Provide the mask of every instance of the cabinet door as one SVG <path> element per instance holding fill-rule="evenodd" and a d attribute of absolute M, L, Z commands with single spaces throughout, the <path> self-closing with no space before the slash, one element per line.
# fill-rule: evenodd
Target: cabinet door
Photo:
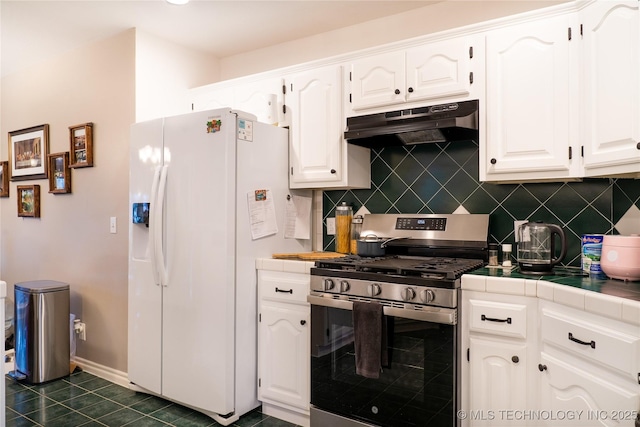
<path fill-rule="evenodd" d="M 569 104 L 577 91 L 576 56 L 570 46 L 569 34 L 570 16 L 561 16 L 553 18 L 527 23 L 490 32 L 487 37 L 487 116 L 486 158 L 479 160 L 486 163 L 486 179 L 492 181 L 531 179 L 567 178 L 579 175 L 579 153 L 569 151 L 576 139 L 577 123 L 573 116 L 577 106 Z"/>
<path fill-rule="evenodd" d="M 470 415 L 473 411 L 474 417 L 470 416 L 468 426 L 487 426 L 510 425 L 511 420 L 502 416 L 500 411 L 521 409 L 530 407 L 527 401 L 527 344 L 520 342 L 508 342 L 503 340 L 474 337 L 470 337 L 469 358 Z"/>
<path fill-rule="evenodd" d="M 260 308 L 259 337 L 259 368 L 258 373 L 260 381 L 259 394 L 259 400 L 274 401 L 300 408 L 305 410 L 309 410 L 309 375 L 310 369 L 309 344 L 309 323 L 310 317 L 309 308 L 292 305 L 291 309 L 268 303 L 262 303 Z"/>
<path fill-rule="evenodd" d="M 233 108 L 234 100 L 234 87 L 217 87 L 211 85 L 192 90 L 190 94 L 192 111 L 203 111 L 212 109 L 227 108 Z"/>
<path fill-rule="evenodd" d="M 640 173 L 640 19 L 639 4 L 636 0 L 625 2 L 596 2 L 585 10 L 583 17 L 583 40 L 582 44 L 584 81 L 582 92 L 585 96 L 583 130 L 584 156 L 584 167 L 588 176 L 609 175 L 624 173 Z"/>
<path fill-rule="evenodd" d="M 331 66 L 294 76 L 289 104 L 291 111 L 291 138 L 290 161 L 291 167 L 290 188 L 312 188 L 314 183 L 321 185 L 341 182 L 344 176 L 343 163 L 342 115 L 341 102 L 341 66 Z"/>
<path fill-rule="evenodd" d="M 352 62 L 352 90 L 351 94 L 352 110 L 358 111 L 374 107 L 397 104 L 405 102 L 407 94 L 405 79 L 405 51 L 398 51 L 362 59 Z"/>
<path fill-rule="evenodd" d="M 467 39 L 461 37 L 441 42 L 428 44 L 407 50 L 406 59 L 407 101 L 413 101 L 439 98 L 444 97 L 469 96 L 471 92 L 472 81 L 471 76 L 471 65 L 472 47 Z"/>
<path fill-rule="evenodd" d="M 548 419 L 544 425 L 554 426 L 597 427 L 613 425 L 630 427 L 634 425 L 632 412 L 637 412 L 640 407 L 640 390 L 637 385 L 629 381 L 623 381 L 610 374 L 600 371 L 594 371 L 587 361 L 567 360 L 567 357 L 557 358 L 543 352 L 541 356 L 542 376 L 540 383 L 541 387 L 541 406 L 551 414 L 571 414 L 572 417 Z"/>
<path fill-rule="evenodd" d="M 248 112 L 257 116 L 259 122 L 271 124 L 278 124 L 284 122 L 284 117 L 282 107 L 284 100 L 283 91 L 284 79 L 280 78 L 273 78 L 240 85 L 236 87 L 234 97 L 235 101 L 232 108 Z"/>

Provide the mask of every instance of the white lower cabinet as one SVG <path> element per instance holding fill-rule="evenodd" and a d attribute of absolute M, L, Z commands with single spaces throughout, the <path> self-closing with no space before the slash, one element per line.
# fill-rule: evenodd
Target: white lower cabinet
<path fill-rule="evenodd" d="M 635 421 L 640 409 L 640 327 L 638 323 L 629 323 L 533 296 L 513 295 L 475 290 L 479 285 L 510 291 L 517 285 L 516 279 L 502 279 L 488 278 L 484 281 L 476 276 L 466 280 L 462 278 L 462 325 L 461 402 L 462 426 L 506 426 L 637 427 Z M 614 307 L 615 302 L 610 297 L 601 299 L 603 304 Z M 529 289 L 528 295 L 535 295 L 537 291 Z"/>
<path fill-rule="evenodd" d="M 258 310 L 259 314 L 258 333 L 258 399 L 264 404 L 261 412 L 302 426 L 309 426 L 310 378 L 310 309 L 306 299 L 309 287 L 309 274 L 258 270 Z"/>
<path fill-rule="evenodd" d="M 596 426 L 622 426 L 633 427 L 636 415 L 640 409 L 640 327 L 584 312 L 543 300 L 540 304 L 541 335 L 540 382 L 541 406 L 555 417 L 546 420 L 542 425 L 583 427 Z"/>
<path fill-rule="evenodd" d="M 462 363 L 462 396 L 461 409 L 465 415 L 462 420 L 462 426 L 532 426 L 536 423 L 521 423 L 521 411 L 537 409 L 537 377 L 536 373 L 537 347 L 535 321 L 537 298 L 469 291 L 463 291 L 462 308 L 462 341 L 465 359 Z"/>

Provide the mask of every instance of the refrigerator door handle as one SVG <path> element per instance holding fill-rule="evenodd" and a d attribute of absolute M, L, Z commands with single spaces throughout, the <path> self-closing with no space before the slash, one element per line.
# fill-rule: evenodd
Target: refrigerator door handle
<path fill-rule="evenodd" d="M 159 286 L 160 284 L 160 278 L 157 265 L 156 246 L 156 229 L 159 228 L 157 224 L 158 217 L 157 219 L 156 209 L 159 205 L 157 203 L 158 187 L 162 166 L 156 166 L 154 173 L 150 197 L 149 235 L 149 245 L 151 252 L 150 256 L 154 283 Z"/>
<path fill-rule="evenodd" d="M 164 238 L 163 234 L 164 214 L 164 200 L 166 192 L 166 183 L 168 171 L 168 165 L 162 166 L 158 188 L 156 205 L 157 204 L 158 208 L 156 211 L 157 221 L 154 240 L 156 259 L 156 263 L 161 286 L 167 286 L 168 280 L 166 267 L 164 258 Z"/>

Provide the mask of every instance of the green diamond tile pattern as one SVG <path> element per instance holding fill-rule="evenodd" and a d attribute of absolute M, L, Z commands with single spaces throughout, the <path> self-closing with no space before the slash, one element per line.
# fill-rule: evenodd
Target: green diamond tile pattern
<path fill-rule="evenodd" d="M 208 427 L 221 426 L 215 420 L 201 413 L 157 397 L 137 392 L 84 372 L 76 372 L 70 376 L 39 385 L 22 384 L 6 376 L 5 381 L 6 402 L 4 423 L 0 420 L 0 424 L 7 427 L 22 426 L 49 427 L 107 426 L 112 427 L 122 426 L 133 427 Z M 259 408 L 240 417 L 231 427 L 265 427 L 270 426 L 295 427 L 295 425 L 264 414 Z"/>
<path fill-rule="evenodd" d="M 334 236 L 326 236 L 326 218 L 333 217 L 336 206 L 344 200 L 356 211 L 364 205 L 371 213 L 452 213 L 461 205 L 470 213 L 483 213 L 490 214 L 489 240 L 501 243 L 515 243 L 513 220 L 539 220 L 560 225 L 567 235 L 568 249 L 563 265 L 580 266 L 580 237 L 585 234 L 609 234 L 616 233 L 614 226 L 633 206 L 640 208 L 640 185 L 636 179 L 609 179 L 589 178 L 579 182 L 561 183 L 494 184 L 478 182 L 479 148 L 474 140 L 442 144 L 427 144 L 405 147 L 389 147 L 373 150 L 371 155 L 372 179 L 371 189 L 347 191 L 343 190 L 325 191 L 323 197 L 323 219 L 325 230 L 323 245 L 325 250 L 334 250 Z"/>

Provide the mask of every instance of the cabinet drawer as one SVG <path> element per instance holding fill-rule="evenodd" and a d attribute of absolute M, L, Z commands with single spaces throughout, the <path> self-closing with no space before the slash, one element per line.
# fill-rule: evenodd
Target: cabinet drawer
<path fill-rule="evenodd" d="M 469 325 L 470 331 L 475 332 L 489 333 L 497 335 L 520 338 L 525 339 L 527 330 L 527 306 L 523 304 L 507 303 L 492 301 L 469 299 L 470 313 Z"/>
<path fill-rule="evenodd" d="M 310 278 L 309 274 L 302 274 L 259 270 L 258 275 L 259 297 L 262 299 L 296 303 L 306 303 L 306 299 L 309 292 Z"/>
<path fill-rule="evenodd" d="M 633 379 L 639 380 L 640 372 L 640 336 L 626 333 L 600 323 L 595 318 L 587 320 L 571 316 L 562 312 L 549 309 L 542 310 L 541 329 L 543 342 L 550 343 L 580 355 L 590 360 L 596 361 L 622 372 L 631 375 Z"/>

